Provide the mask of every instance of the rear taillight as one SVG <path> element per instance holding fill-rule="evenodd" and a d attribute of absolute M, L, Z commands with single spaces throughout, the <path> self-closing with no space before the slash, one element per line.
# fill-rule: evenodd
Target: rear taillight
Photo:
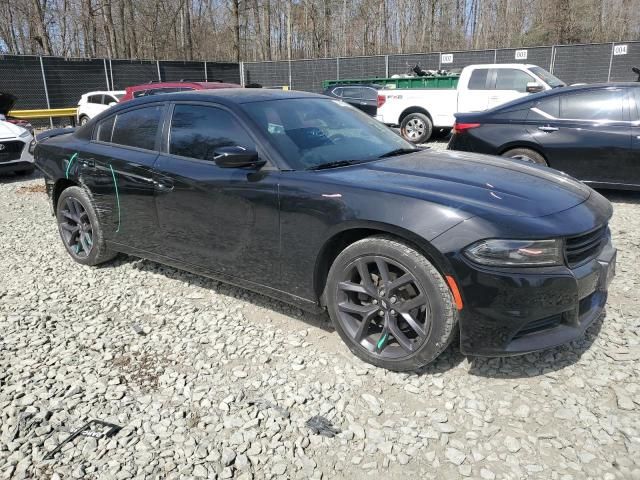
<path fill-rule="evenodd" d="M 383 106 L 386 101 L 386 97 L 382 95 L 378 95 L 377 98 L 377 107 L 379 108 Z"/>
<path fill-rule="evenodd" d="M 478 123 L 463 123 L 455 122 L 453 128 L 453 133 L 461 133 L 466 131 L 467 130 L 479 127 L 482 124 Z"/>

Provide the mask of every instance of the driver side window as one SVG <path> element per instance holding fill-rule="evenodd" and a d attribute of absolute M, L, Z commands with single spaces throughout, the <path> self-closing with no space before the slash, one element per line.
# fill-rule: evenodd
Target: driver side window
<path fill-rule="evenodd" d="M 169 153 L 180 156 L 209 161 L 214 161 L 215 150 L 221 147 L 232 146 L 238 146 L 251 150 L 255 150 L 256 146 L 242 125 L 238 122 L 234 116 L 225 110 L 215 107 L 196 105 L 177 104 L 174 109 L 171 124 L 169 144 Z"/>

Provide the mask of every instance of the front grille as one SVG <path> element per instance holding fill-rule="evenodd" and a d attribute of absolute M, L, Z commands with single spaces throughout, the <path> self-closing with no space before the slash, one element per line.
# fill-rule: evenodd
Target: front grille
<path fill-rule="evenodd" d="M 18 160 L 21 156 L 25 143 L 20 141 L 6 141 L 0 143 L 4 148 L 0 147 L 0 163 L 14 160 Z"/>
<path fill-rule="evenodd" d="M 562 314 L 557 314 L 559 315 L 555 315 L 541 319 L 532 321 L 528 323 L 520 330 L 517 333 L 513 338 L 513 340 L 517 339 L 529 334 L 535 333 L 553 328 L 559 325 L 562 321 Z"/>
<path fill-rule="evenodd" d="M 605 245 L 607 234 L 607 226 L 605 225 L 593 231 L 583 234 L 567 238 L 565 241 L 565 257 L 569 266 L 573 268 L 586 262 L 596 257 Z"/>

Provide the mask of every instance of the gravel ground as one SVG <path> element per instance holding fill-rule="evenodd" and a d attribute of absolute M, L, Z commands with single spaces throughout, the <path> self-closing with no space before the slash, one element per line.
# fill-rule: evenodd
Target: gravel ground
<path fill-rule="evenodd" d="M 563 347 L 515 358 L 493 359 L 463 357 L 454 346 L 422 374 L 395 374 L 366 365 L 350 354 L 322 317 L 316 317 L 270 299 L 143 260 L 123 257 L 100 269 L 76 265 L 63 249 L 40 180 L 35 176 L 29 179 L 0 178 L 0 238 L 0 478 L 239 478 L 443 478 L 640 479 L 639 279 L 640 233 L 640 194 L 607 194 L 616 206 L 611 229 L 620 254 L 606 315 L 591 328 L 585 338 Z M 53 460 L 43 460 L 43 455 L 90 418 L 113 422 L 124 427 L 114 437 L 99 440 L 84 436 L 66 445 Z M 324 416 L 341 432 L 333 438 L 314 434 L 304 423 L 315 414 Z"/>

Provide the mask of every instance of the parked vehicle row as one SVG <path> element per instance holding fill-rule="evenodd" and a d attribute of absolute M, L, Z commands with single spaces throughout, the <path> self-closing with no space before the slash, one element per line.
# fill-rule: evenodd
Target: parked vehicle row
<path fill-rule="evenodd" d="M 383 89 L 378 92 L 382 98 L 375 118 L 388 125 L 400 127 L 402 135 L 409 141 L 419 144 L 427 141 L 435 129 L 452 129 L 455 119 L 455 113 L 464 112 L 482 111 L 529 94 L 564 86 L 563 82 L 542 68 L 534 65 L 518 64 L 487 64 L 464 67 L 454 88 L 417 88 Z"/>
<path fill-rule="evenodd" d="M 36 164 L 42 170 L 64 247 L 77 263 L 96 266 L 123 252 L 236 284 L 315 311 L 327 310 L 338 333 L 355 355 L 375 365 L 399 371 L 414 370 L 434 361 L 459 333 L 461 351 L 473 355 L 513 355 L 558 345 L 578 338 L 602 312 L 617 258 L 607 225 L 613 211 L 608 201 L 590 188 L 557 171 L 524 162 L 459 152 L 435 152 L 419 149 L 364 113 L 326 96 L 270 90 L 224 89 L 150 96 L 115 105 L 72 133 L 52 132 L 42 136 L 35 149 Z"/>
<path fill-rule="evenodd" d="M 504 156 L 553 167 L 597 188 L 640 189 L 640 83 L 607 84 L 575 86 L 545 92 L 511 102 L 485 112 L 456 114 L 456 121 L 449 145 L 449 149 Z"/>

